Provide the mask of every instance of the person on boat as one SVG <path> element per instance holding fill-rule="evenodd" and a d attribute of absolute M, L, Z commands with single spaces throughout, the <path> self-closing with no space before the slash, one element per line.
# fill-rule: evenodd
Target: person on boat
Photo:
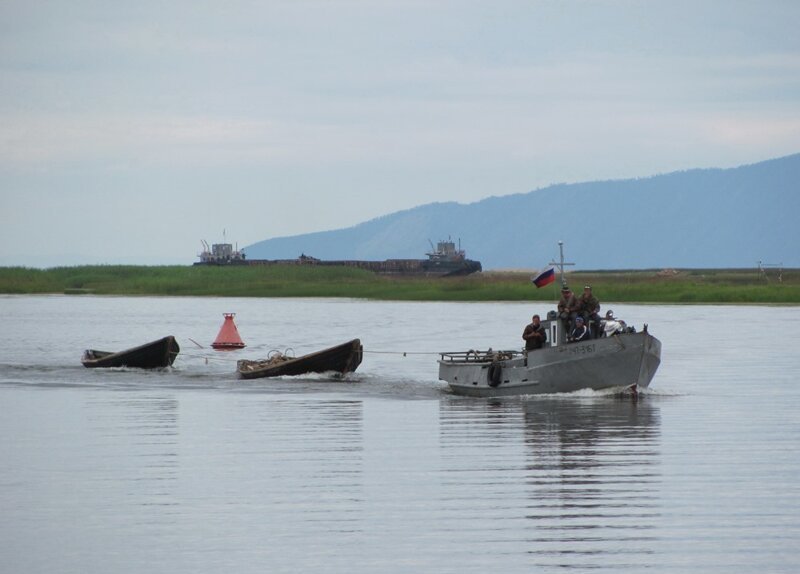
<path fill-rule="evenodd" d="M 591 333 L 582 316 L 578 315 L 575 320 L 575 327 L 570 334 L 568 338 L 568 342 L 579 342 L 591 339 Z"/>
<path fill-rule="evenodd" d="M 590 329 L 592 336 L 596 338 L 600 336 L 600 325 L 601 317 L 599 316 L 600 304 L 598 299 L 594 296 L 590 285 L 585 285 L 583 293 L 578 299 L 579 310 L 578 314 L 583 317 L 585 323 Z"/>
<path fill-rule="evenodd" d="M 547 334 L 545 328 L 541 324 L 539 315 L 535 314 L 532 318 L 532 322 L 525 327 L 522 337 L 525 341 L 525 350 L 530 351 L 543 348 L 544 345 L 547 340 Z"/>
<path fill-rule="evenodd" d="M 574 327 L 574 322 L 580 309 L 578 300 L 567 285 L 563 285 L 561 292 L 561 298 L 558 304 L 558 313 L 564 329 L 569 333 Z"/>
<path fill-rule="evenodd" d="M 607 337 L 613 336 L 615 334 L 624 332 L 626 328 L 626 323 L 621 319 L 614 317 L 612 309 L 606 312 L 605 318 L 601 321 L 602 329 L 602 336 Z"/>

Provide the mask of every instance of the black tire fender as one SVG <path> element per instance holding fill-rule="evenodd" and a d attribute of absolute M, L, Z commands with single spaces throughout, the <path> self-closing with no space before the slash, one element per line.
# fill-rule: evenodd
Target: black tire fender
<path fill-rule="evenodd" d="M 496 387 L 500 385 L 502 378 L 502 365 L 497 363 L 493 363 L 489 365 L 488 374 L 488 384 L 492 387 Z"/>

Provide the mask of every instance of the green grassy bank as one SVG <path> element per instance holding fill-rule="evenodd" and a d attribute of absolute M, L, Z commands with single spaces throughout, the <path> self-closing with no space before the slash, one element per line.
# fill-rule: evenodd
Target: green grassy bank
<path fill-rule="evenodd" d="M 556 283 L 537 290 L 531 283 L 529 273 L 490 272 L 455 278 L 392 278 L 361 270 L 341 267 L 279 266 L 226 267 L 150 266 L 80 266 L 55 268 L 45 270 L 14 267 L 0 268 L 0 294 L 87 293 L 103 295 L 223 296 L 260 297 L 349 297 L 388 300 L 447 301 L 507 301 L 530 300 L 552 301 L 558 298 Z M 588 282 L 602 302 L 717 303 L 749 303 L 800 304 L 800 270 L 785 270 L 780 281 L 774 271 L 765 279 L 754 270 L 680 270 L 673 273 L 653 271 L 571 272 L 566 278 L 577 293 Z"/>

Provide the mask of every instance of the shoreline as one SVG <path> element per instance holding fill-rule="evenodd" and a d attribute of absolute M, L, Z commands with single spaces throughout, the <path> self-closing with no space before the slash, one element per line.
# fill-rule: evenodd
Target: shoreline
<path fill-rule="evenodd" d="M 0 294 L 44 294 L 144 296 L 186 296 L 304 298 L 314 297 L 409 301 L 515 301 L 553 302 L 559 299 L 559 280 L 540 289 L 532 285 L 529 273 L 517 271 L 488 271 L 461 277 L 412 277 L 376 275 L 368 271 L 344 267 L 282 266 L 258 267 L 166 266 L 104 266 L 56 267 L 44 270 L 19 267 L 0 267 Z M 753 269 L 678 269 L 665 271 L 663 270 L 572 271 L 564 275 L 575 293 L 579 295 L 584 284 L 591 284 L 596 296 L 603 302 L 646 304 L 740 304 L 800 305 L 800 269 L 784 269 L 779 281 L 775 271 L 765 277 Z"/>

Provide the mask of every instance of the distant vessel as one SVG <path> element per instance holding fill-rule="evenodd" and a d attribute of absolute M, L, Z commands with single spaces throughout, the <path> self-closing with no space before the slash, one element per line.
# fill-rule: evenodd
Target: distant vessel
<path fill-rule="evenodd" d="M 210 246 L 203 240 L 204 249 L 195 265 L 299 265 L 355 267 L 383 275 L 426 276 L 437 277 L 467 275 L 483 270 L 480 261 L 467 259 L 463 249 L 449 238 L 445 241 L 439 241 L 435 248 L 431 242 L 431 251 L 426 254 L 428 259 L 389 259 L 382 261 L 350 260 L 323 260 L 304 254 L 295 259 L 278 259 L 274 260 L 258 259 L 247 259 L 243 250 L 234 249 L 233 245 L 228 243 L 214 244 Z"/>
<path fill-rule="evenodd" d="M 467 259 L 464 252 L 459 243 L 458 250 L 452 240 L 449 237 L 447 241 L 439 241 L 435 249 L 431 243 L 432 251 L 427 253 L 428 261 L 421 261 L 421 266 L 425 274 L 436 275 L 465 275 L 480 271 L 482 267 L 480 262 Z"/>
<path fill-rule="evenodd" d="M 195 264 L 210 265 L 219 265 L 246 264 L 246 257 L 244 251 L 238 249 L 238 245 L 235 250 L 233 245 L 228 243 L 214 244 L 210 246 L 205 240 L 201 240 L 203 247 L 203 251 L 199 254 L 200 262 Z"/>

